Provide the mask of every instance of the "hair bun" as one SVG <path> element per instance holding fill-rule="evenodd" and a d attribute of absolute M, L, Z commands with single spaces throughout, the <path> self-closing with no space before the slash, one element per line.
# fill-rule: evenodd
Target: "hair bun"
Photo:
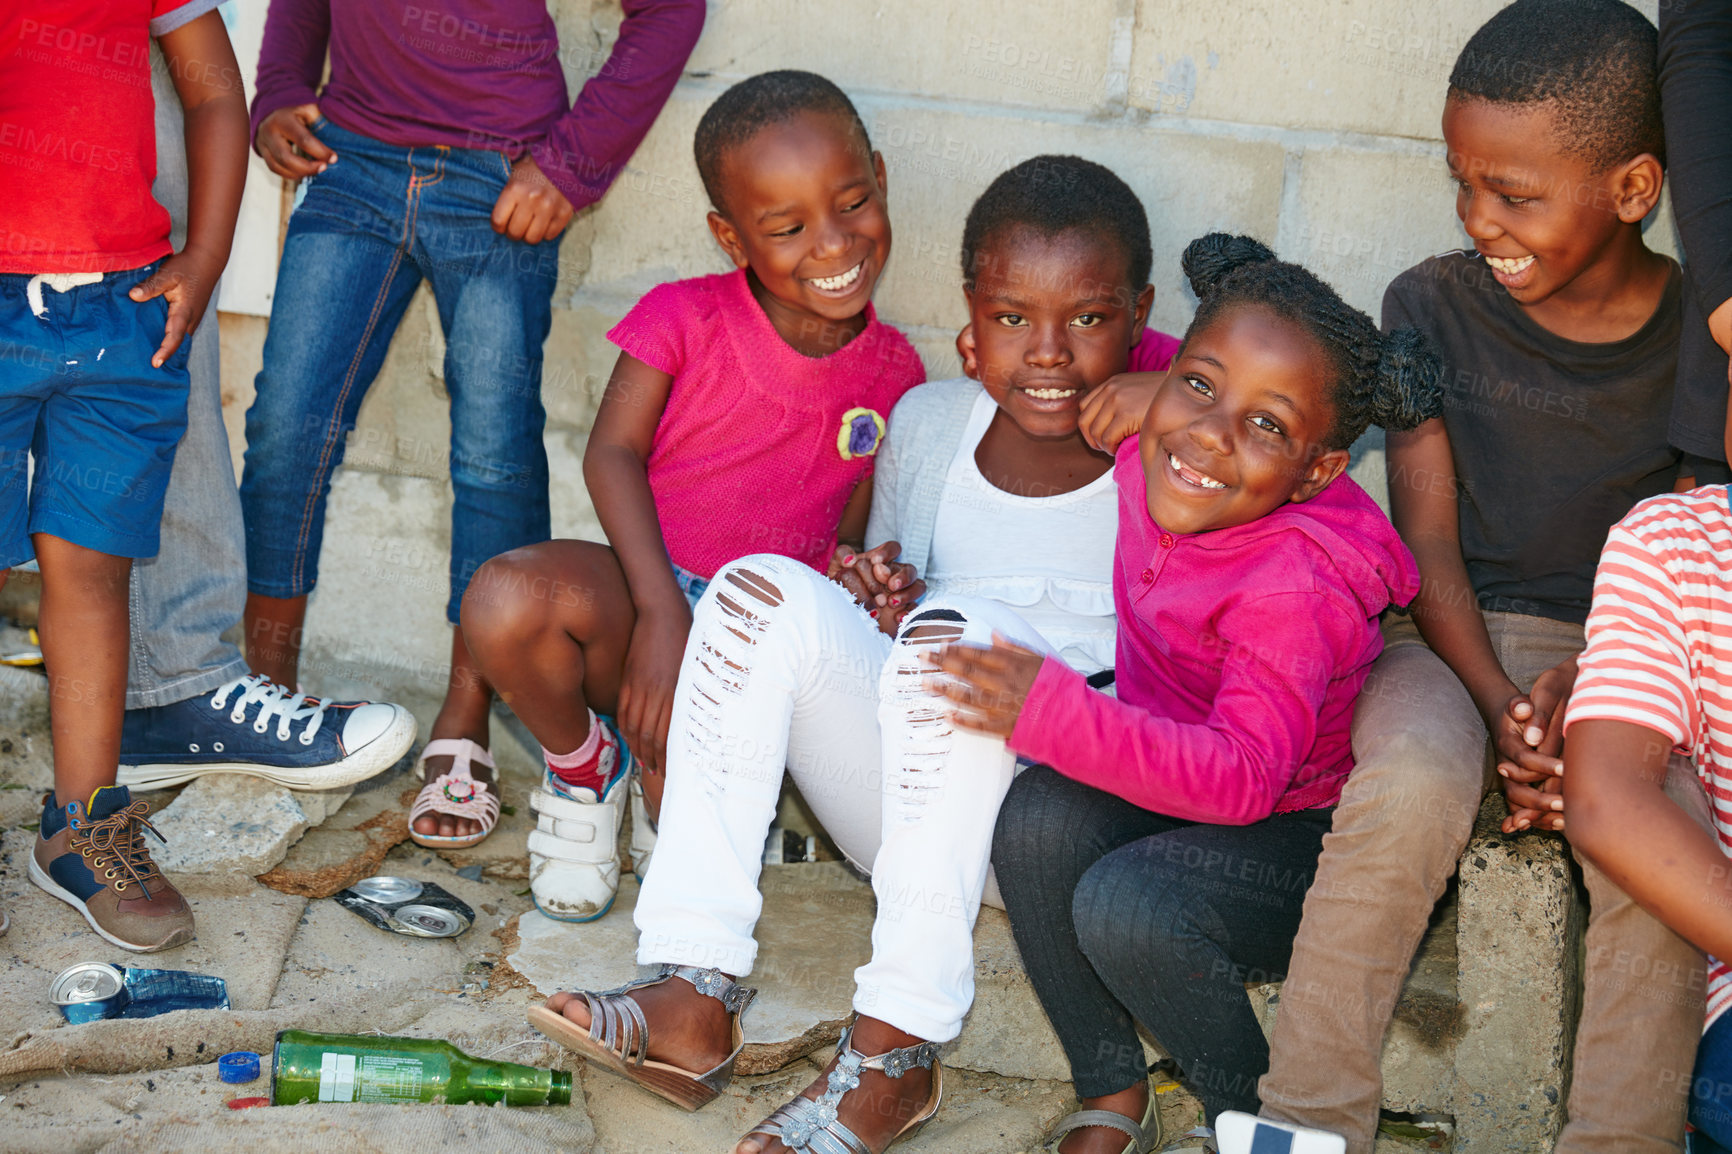
<path fill-rule="evenodd" d="M 1443 407 L 1442 362 L 1430 339 L 1417 328 L 1401 328 L 1382 336 L 1371 404 L 1370 421 L 1386 429 L 1401 431 L 1415 428 L 1424 421 L 1440 415 Z"/>
<path fill-rule="evenodd" d="M 1215 232 L 1193 240 L 1186 248 L 1182 257 L 1182 268 L 1198 298 L 1202 299 L 1210 295 L 1228 273 L 1241 266 L 1276 260 L 1275 255 L 1266 245 L 1248 236 Z"/>

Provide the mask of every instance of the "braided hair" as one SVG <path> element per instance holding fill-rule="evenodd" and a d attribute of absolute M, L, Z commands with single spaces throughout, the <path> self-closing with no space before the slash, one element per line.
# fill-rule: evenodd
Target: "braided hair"
<path fill-rule="evenodd" d="M 1233 306 L 1258 305 L 1302 329 L 1322 348 L 1332 369 L 1329 397 L 1336 417 L 1324 443 L 1327 449 L 1347 449 L 1372 423 L 1393 431 L 1410 429 L 1442 412 L 1442 364 L 1428 337 L 1412 327 L 1382 334 L 1365 313 L 1345 303 L 1332 287 L 1300 265 L 1278 260 L 1270 249 L 1250 237 L 1213 233 L 1191 241 L 1183 254 L 1182 267 L 1200 303 L 1186 334 L 1186 340 Z"/>

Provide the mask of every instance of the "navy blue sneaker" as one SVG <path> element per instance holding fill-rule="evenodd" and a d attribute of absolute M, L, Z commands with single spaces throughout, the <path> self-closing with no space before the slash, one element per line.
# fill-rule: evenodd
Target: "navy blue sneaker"
<path fill-rule="evenodd" d="M 117 781 L 132 788 L 155 789 L 180 784 L 206 773 L 225 772 L 252 774 L 292 789 L 321 790 L 350 786 L 391 768 L 410 749 L 416 735 L 416 722 L 407 710 L 394 704 L 331 701 L 291 692 L 258 674 L 227 683 L 213 693 L 164 706 L 126 711 Z"/>

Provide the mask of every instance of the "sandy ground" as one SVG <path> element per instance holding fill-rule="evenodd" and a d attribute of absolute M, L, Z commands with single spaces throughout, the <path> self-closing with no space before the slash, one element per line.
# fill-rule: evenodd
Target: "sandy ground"
<path fill-rule="evenodd" d="M 771 890 L 784 962 L 769 968 L 805 999 L 786 994 L 766 1019 L 795 1040 L 765 1041 L 754 1068 L 774 1071 L 737 1079 L 721 1099 L 689 1115 L 604 1072 L 593 1071 L 526 1025 L 525 1009 L 603 954 L 612 959 L 630 939 L 628 879 L 617 910 L 589 928 L 539 922 L 527 897 L 525 849 L 534 764 L 499 726 L 495 735 L 508 813 L 483 847 L 441 856 L 402 840 L 402 826 L 415 781 L 407 761 L 331 810 L 335 798 L 302 800 L 316 821 L 260 881 L 236 868 L 178 877 L 199 921 L 196 942 L 162 954 L 129 957 L 91 933 L 78 913 L 29 884 L 25 870 L 43 792 L 52 782 L 44 716 L 28 699 L 39 687 L 16 670 L 0 669 L 0 898 L 13 926 L 0 943 L 0 1152 L 371 1151 L 423 1154 L 431 1145 L 475 1151 L 535 1150 L 643 1154 L 729 1150 L 743 1132 L 810 1081 L 830 1055 L 829 1040 L 847 1013 L 848 956 L 866 949 L 871 890 L 831 865 L 781 866 Z M 287 1028 L 445 1038 L 474 1055 L 574 1071 L 571 1105 L 537 1108 L 324 1105 L 231 1109 L 232 1099 L 268 1094 L 269 1053 L 276 1031 Z M 1052 1122 L 1075 1107 L 1069 1088 L 1029 1031 L 1030 1056 L 1018 1053 L 1029 995 L 1009 986 L 1007 993 L 984 992 L 974 1020 L 991 1021 L 990 1040 L 958 1058 L 977 1068 L 947 1071 L 944 1110 L 901 1151 L 951 1154 L 999 1154 L 1036 1150 Z M 83 960 L 130 963 L 215 973 L 228 981 L 232 1009 L 67 1026 L 48 999 L 52 975 Z M 435 881 L 471 904 L 478 918 L 469 932 L 450 940 L 414 939 L 375 929 L 325 896 L 348 878 L 377 872 Z M 221 1084 L 213 1061 L 234 1048 L 264 1053 L 266 1076 L 246 1086 Z M 1196 1101 L 1177 1088 L 1160 1096 L 1169 1137 L 1201 1120 Z M 159 813 L 179 790 L 144 795 Z M 999 937 L 979 949 L 1003 951 L 1003 925 L 983 919 Z M 1042 1077 L 1008 1077 L 993 1068 L 1045 1070 Z"/>

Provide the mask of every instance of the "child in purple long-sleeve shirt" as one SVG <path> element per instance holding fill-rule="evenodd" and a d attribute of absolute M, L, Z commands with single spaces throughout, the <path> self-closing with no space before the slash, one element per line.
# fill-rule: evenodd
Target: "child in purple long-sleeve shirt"
<path fill-rule="evenodd" d="M 248 449 L 242 487 L 248 550 L 247 657 L 254 670 L 284 685 L 295 685 L 306 599 L 316 581 L 326 501 L 347 435 L 414 291 L 425 278 L 432 288 L 446 342 L 443 376 L 451 407 L 452 544 L 447 615 L 454 628 L 467 581 L 492 556 L 551 536 L 540 372 L 558 267 L 558 238 L 576 211 L 598 199 L 634 152 L 670 94 L 703 24 L 704 0 L 627 0 L 617 41 L 605 63 L 569 102 L 556 30 L 544 0 L 454 0 L 442 5 L 273 0 L 267 20 L 252 118 L 255 147 L 275 173 L 304 182 L 305 195 L 290 221 L 255 402 L 246 417 Z M 459 626 L 453 631 L 451 680 L 422 761 L 428 782 L 443 773 L 474 780 L 465 790 L 443 789 L 411 827 L 417 841 L 442 848 L 474 844 L 490 831 L 499 811 L 486 748 L 491 689 L 474 666 Z M 318 88 L 328 50 L 330 78 Z"/>

